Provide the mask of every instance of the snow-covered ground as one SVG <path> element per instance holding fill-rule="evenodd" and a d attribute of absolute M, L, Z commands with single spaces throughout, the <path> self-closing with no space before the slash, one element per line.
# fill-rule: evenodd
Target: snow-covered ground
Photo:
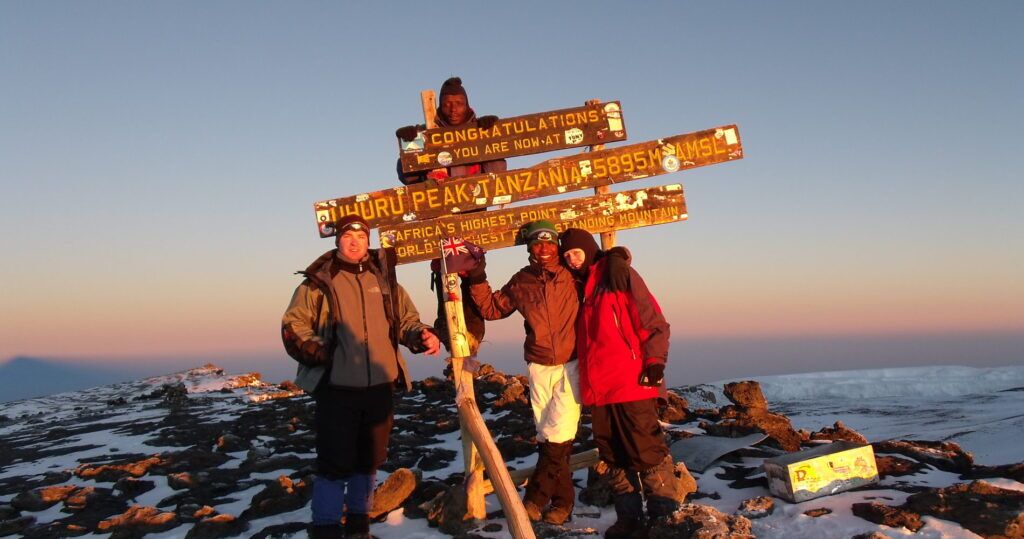
<path fill-rule="evenodd" d="M 758 378 L 772 411 L 788 415 L 795 427 L 815 431 L 841 420 L 874 442 L 892 438 L 954 441 L 973 454 L 978 464 L 1012 464 L 1024 460 L 1024 367 L 981 368 L 937 367 L 799 374 Z M 155 455 L 183 449 L 167 426 L 157 427 L 169 412 L 147 396 L 168 383 L 182 382 L 187 390 L 194 428 L 230 423 L 261 407 L 273 406 L 283 390 L 249 377 L 229 376 L 212 366 L 161 377 L 0 405 L 0 487 L 0 506 L 10 503 L 16 494 L 11 482 L 31 482 L 53 473 L 72 471 L 83 463 L 96 463 L 126 454 Z M 954 522 L 925 517 L 926 526 L 916 533 L 877 525 L 851 514 L 852 503 L 874 500 L 897 506 L 909 496 L 904 486 L 941 487 L 970 481 L 929 466 L 921 474 L 883 479 L 877 488 L 846 492 L 797 504 L 777 500 L 774 514 L 753 521 L 755 535 L 766 538 L 843 538 L 875 530 L 889 537 L 961 538 L 977 536 Z M 763 486 L 737 487 L 723 477 L 728 466 L 760 467 L 759 458 L 746 457 L 738 461 L 716 463 L 702 473 L 694 473 L 700 493 L 711 495 L 694 500 L 732 515 L 743 500 L 769 494 Z M 252 473 L 214 510 L 236 516 L 249 507 L 251 499 L 279 477 L 298 474 L 298 467 Z M 442 536 L 423 519 L 407 518 L 399 509 L 371 528 L 374 535 L 383 539 Z M 613 509 L 578 504 L 566 534 L 599 534 L 615 521 Z M 173 489 L 166 476 L 148 474 L 140 478 L 154 481 L 154 488 L 134 498 L 133 503 L 174 511 L 165 501 L 182 491 Z M 690 402 L 690 408 L 723 406 L 728 403 L 721 391 L 725 382 L 678 389 Z M 308 506 L 251 520 L 245 537 L 273 525 L 302 522 L 308 518 Z M 60 504 L 31 514 L 37 527 L 69 516 Z M 420 449 L 459 449 L 458 431 L 440 435 Z M 444 478 L 460 469 L 461 457 L 424 473 L 424 478 Z M 219 469 L 236 470 L 250 457 L 245 450 L 227 453 Z M 114 483 L 72 476 L 64 484 L 111 489 Z M 273 456 L 311 460 L 312 448 L 290 448 Z M 194 524 L 187 523 L 149 537 L 185 537 Z M 268 433 L 252 440 L 251 448 L 272 448 L 278 441 Z M 1024 485 L 1006 477 L 988 480 L 1003 488 L 1024 491 Z M 28 460 L 11 457 L 11 450 L 40 449 L 38 457 Z M 832 513 L 818 517 L 805 516 L 805 510 L 827 508 Z M 667 428 L 699 432 L 696 421 Z M 586 485 L 586 469 L 574 474 L 578 486 Z M 499 532 L 475 531 L 490 537 L 507 537 L 504 526 Z M 488 497 L 488 512 L 501 509 L 493 495 Z M 511 462 L 516 467 L 532 465 L 532 456 Z M 494 419 L 507 412 L 484 411 L 485 418 Z M 405 397 L 412 404 L 425 400 L 421 394 Z M 300 428 L 288 436 L 308 436 L 308 431 Z M 58 429 L 69 431 L 61 436 L 47 436 Z"/>

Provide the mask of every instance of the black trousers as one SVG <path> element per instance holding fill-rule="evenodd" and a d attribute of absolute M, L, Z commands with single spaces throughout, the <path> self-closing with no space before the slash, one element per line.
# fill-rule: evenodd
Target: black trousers
<path fill-rule="evenodd" d="M 592 422 L 593 434 L 601 459 L 611 466 L 637 472 L 649 469 L 656 466 L 663 461 L 668 454 L 668 450 L 658 418 L 656 398 L 597 406 L 592 407 Z"/>
<path fill-rule="evenodd" d="M 317 390 L 314 396 L 316 404 L 314 422 L 316 433 L 317 473 L 329 479 L 343 479 L 354 473 L 367 474 L 375 472 L 387 459 L 387 451 L 393 422 L 394 404 L 393 397 L 394 385 L 389 383 L 363 388 L 345 388 L 327 385 Z"/>

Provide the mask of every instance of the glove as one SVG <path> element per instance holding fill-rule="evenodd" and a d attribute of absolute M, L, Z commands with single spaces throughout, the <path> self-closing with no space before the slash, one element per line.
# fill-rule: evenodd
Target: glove
<path fill-rule="evenodd" d="M 406 142 L 411 142 L 417 138 L 418 132 L 417 126 L 412 125 L 408 125 L 400 128 L 396 130 L 395 135 L 400 139 Z"/>
<path fill-rule="evenodd" d="M 306 341 L 301 346 L 301 351 L 303 356 L 307 361 L 310 366 L 326 365 L 327 361 L 327 349 L 319 339 L 314 338 Z"/>
<path fill-rule="evenodd" d="M 487 278 L 486 273 L 486 258 L 482 255 L 478 258 L 476 266 L 466 272 L 464 279 L 471 284 L 476 284 L 484 282 Z"/>
<path fill-rule="evenodd" d="M 657 387 L 663 382 L 665 365 L 660 363 L 652 363 L 643 368 L 638 381 L 640 386 L 649 387 Z"/>
<path fill-rule="evenodd" d="M 604 253 L 607 259 L 606 266 L 605 285 L 610 291 L 617 292 L 624 292 L 629 290 L 630 276 L 630 267 L 628 251 L 622 247 L 615 247 Z"/>
<path fill-rule="evenodd" d="M 498 117 L 493 115 L 488 115 L 477 118 L 477 127 L 483 129 L 488 130 L 492 128 L 498 119 Z"/>

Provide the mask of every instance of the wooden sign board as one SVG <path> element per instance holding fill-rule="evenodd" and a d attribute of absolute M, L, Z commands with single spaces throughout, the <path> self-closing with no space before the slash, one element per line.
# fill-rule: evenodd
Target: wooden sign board
<path fill-rule="evenodd" d="M 557 150 L 625 140 L 626 134 L 619 101 L 598 104 L 515 117 L 500 119 L 489 129 L 478 128 L 475 122 L 461 126 L 430 129 L 419 132 L 417 138 L 410 142 L 400 140 L 400 159 L 403 172 L 412 172 L 533 154 Z"/>
<path fill-rule="evenodd" d="M 549 160 L 529 168 L 458 178 L 441 183 L 427 182 L 314 203 L 314 209 L 321 238 L 335 234 L 333 224 L 343 216 L 355 213 L 360 215 L 374 228 L 462 213 L 495 205 L 504 204 L 624 182 L 743 158 L 743 150 L 737 126 L 728 125 L 692 133 Z"/>
<path fill-rule="evenodd" d="M 506 209 L 449 216 L 423 222 L 407 223 L 380 229 L 380 242 L 382 247 L 395 247 L 399 264 L 438 258 L 440 239 L 451 237 L 460 237 L 487 249 L 496 249 L 524 243 L 520 231 L 527 223 L 542 219 L 552 221 L 561 232 L 567 228 L 579 228 L 595 233 L 635 228 L 685 220 L 687 216 L 683 187 L 676 184 L 665 186 L 648 188 Z"/>

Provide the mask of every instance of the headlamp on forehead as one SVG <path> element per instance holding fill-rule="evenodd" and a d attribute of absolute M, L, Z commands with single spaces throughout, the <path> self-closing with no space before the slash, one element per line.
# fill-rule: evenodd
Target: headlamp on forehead
<path fill-rule="evenodd" d="M 554 242 L 556 241 L 556 237 L 554 233 L 544 230 L 546 231 L 541 231 L 533 235 L 530 241 L 541 241 Z"/>
<path fill-rule="evenodd" d="M 354 214 L 350 214 L 338 220 L 336 224 L 336 229 L 339 236 L 347 231 L 364 231 L 368 233 L 369 225 L 361 216 Z"/>

